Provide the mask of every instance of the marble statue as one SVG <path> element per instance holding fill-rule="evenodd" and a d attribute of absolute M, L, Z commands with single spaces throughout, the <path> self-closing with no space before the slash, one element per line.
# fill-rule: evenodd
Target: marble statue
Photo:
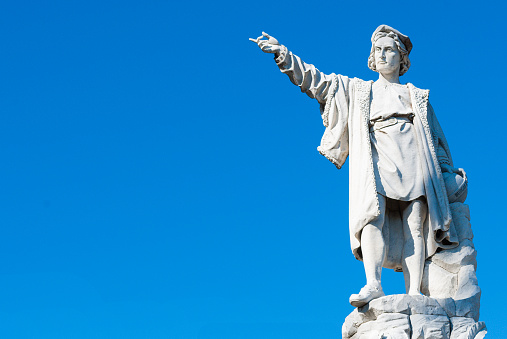
<path fill-rule="evenodd" d="M 325 130 L 318 151 L 339 169 L 349 158 L 349 225 L 351 249 L 357 259 L 363 261 L 367 284 L 356 294 L 350 296 L 349 303 L 358 308 L 364 308 L 377 299 L 385 298 L 381 283 L 382 267 L 403 271 L 408 301 L 417 304 L 439 293 L 438 298 L 454 298 L 458 287 L 442 286 L 430 271 L 433 257 L 444 254 L 445 258 L 436 266 L 454 267 L 456 272 L 456 257 L 446 253 L 462 252 L 464 238 L 460 240 L 459 227 L 462 234 L 471 233 L 470 224 L 461 217 L 469 209 L 464 203 L 467 192 L 467 179 L 464 169 L 454 167 L 448 144 L 429 100 L 429 91 L 415 87 L 412 83 L 400 84 L 400 77 L 410 69 L 411 39 L 392 27 L 381 25 L 374 32 L 371 38 L 372 45 L 368 62 L 369 68 L 379 74 L 377 82 L 367 81 L 336 74 L 324 74 L 314 66 L 306 63 L 267 33 L 252 40 L 266 53 L 273 53 L 278 66 L 300 90 L 318 101 Z M 453 311 L 447 314 L 449 329 L 450 319 L 456 317 L 456 302 Z M 471 248 L 466 260 L 475 260 L 475 249 Z M 467 280 L 475 280 L 475 265 L 472 272 L 467 273 Z M 349 337 L 357 336 L 357 330 L 348 329 Z M 478 303 L 474 315 L 466 314 L 478 321 Z M 480 296 L 478 285 L 473 296 Z M 460 209 L 457 219 L 452 212 Z M 458 218 L 463 225 L 454 225 Z M 393 338 L 403 338 L 394 332 Z M 483 329 L 474 323 L 477 329 Z"/>

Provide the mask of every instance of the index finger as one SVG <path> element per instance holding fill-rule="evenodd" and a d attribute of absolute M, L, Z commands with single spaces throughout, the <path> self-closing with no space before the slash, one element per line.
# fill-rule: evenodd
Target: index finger
<path fill-rule="evenodd" d="M 262 32 L 262 35 L 267 38 L 271 38 L 271 37 L 268 33 L 264 32 Z"/>
<path fill-rule="evenodd" d="M 263 37 L 263 35 L 262 35 L 258 37 L 256 41 L 259 42 Z"/>

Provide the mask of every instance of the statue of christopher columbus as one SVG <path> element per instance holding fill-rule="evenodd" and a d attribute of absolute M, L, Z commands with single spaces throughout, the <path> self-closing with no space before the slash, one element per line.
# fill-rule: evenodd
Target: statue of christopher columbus
<path fill-rule="evenodd" d="M 349 223 L 351 249 L 356 258 L 363 261 L 366 275 L 366 284 L 358 293 L 350 296 L 350 303 L 357 308 L 384 294 L 381 285 L 381 275 L 382 267 L 403 271 L 407 294 L 420 296 L 423 271 L 425 260 L 433 255 L 440 249 L 449 249 L 458 246 L 458 239 L 453 224 L 449 202 L 463 202 L 466 197 L 466 176 L 463 170 L 454 167 L 447 142 L 428 99 L 429 90 L 420 89 L 409 83 L 401 84 L 399 79 L 410 67 L 409 55 L 413 47 L 410 38 L 392 27 L 381 25 L 374 32 L 371 39 L 372 45 L 368 63 L 370 69 L 380 74 L 376 82 L 334 74 L 324 74 L 312 65 L 304 62 L 267 33 L 253 40 L 265 53 L 273 53 L 278 67 L 291 81 L 310 97 L 318 101 L 325 129 L 318 151 L 339 169 L 349 157 L 350 170 Z"/>

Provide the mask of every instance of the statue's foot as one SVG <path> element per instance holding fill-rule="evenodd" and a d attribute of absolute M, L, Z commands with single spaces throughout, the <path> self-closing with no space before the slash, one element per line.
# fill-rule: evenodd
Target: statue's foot
<path fill-rule="evenodd" d="M 368 303 L 372 300 L 380 297 L 385 295 L 380 285 L 375 286 L 366 284 L 360 291 L 359 294 L 352 294 L 349 299 L 350 304 L 355 307 L 362 307 Z"/>

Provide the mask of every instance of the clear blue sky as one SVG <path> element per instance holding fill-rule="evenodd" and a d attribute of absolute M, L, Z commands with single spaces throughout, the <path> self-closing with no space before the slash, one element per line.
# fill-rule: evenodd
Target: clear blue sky
<path fill-rule="evenodd" d="M 505 4 L 497 1 L 438 1 L 385 3 L 370 1 L 271 2 L 203 1 L 14 1 L 0 3 L 0 337 L 12 338 L 338 338 L 343 320 L 352 310 L 347 298 L 364 284 L 363 266 L 351 254 L 348 237 L 348 166 L 339 171 L 316 151 L 323 129 L 317 103 L 299 92 L 278 70 L 270 55 L 263 54 L 249 39 L 264 30 L 324 72 L 375 79 L 377 74 L 367 68 L 371 32 L 380 24 L 389 24 L 410 36 L 414 44 L 411 69 L 401 80 L 431 90 L 430 99 L 451 146 L 456 166 L 465 168 L 470 179 L 469 200 L 478 258 L 478 280 L 483 291 L 481 319 L 487 322 L 491 338 L 501 338 L 507 331 L 503 313 L 507 299 L 503 291 L 507 277 L 503 242 L 507 239 L 504 192 L 506 187 L 505 60 Z M 387 293 L 404 293 L 402 274 L 384 270 L 384 287 Z"/>

